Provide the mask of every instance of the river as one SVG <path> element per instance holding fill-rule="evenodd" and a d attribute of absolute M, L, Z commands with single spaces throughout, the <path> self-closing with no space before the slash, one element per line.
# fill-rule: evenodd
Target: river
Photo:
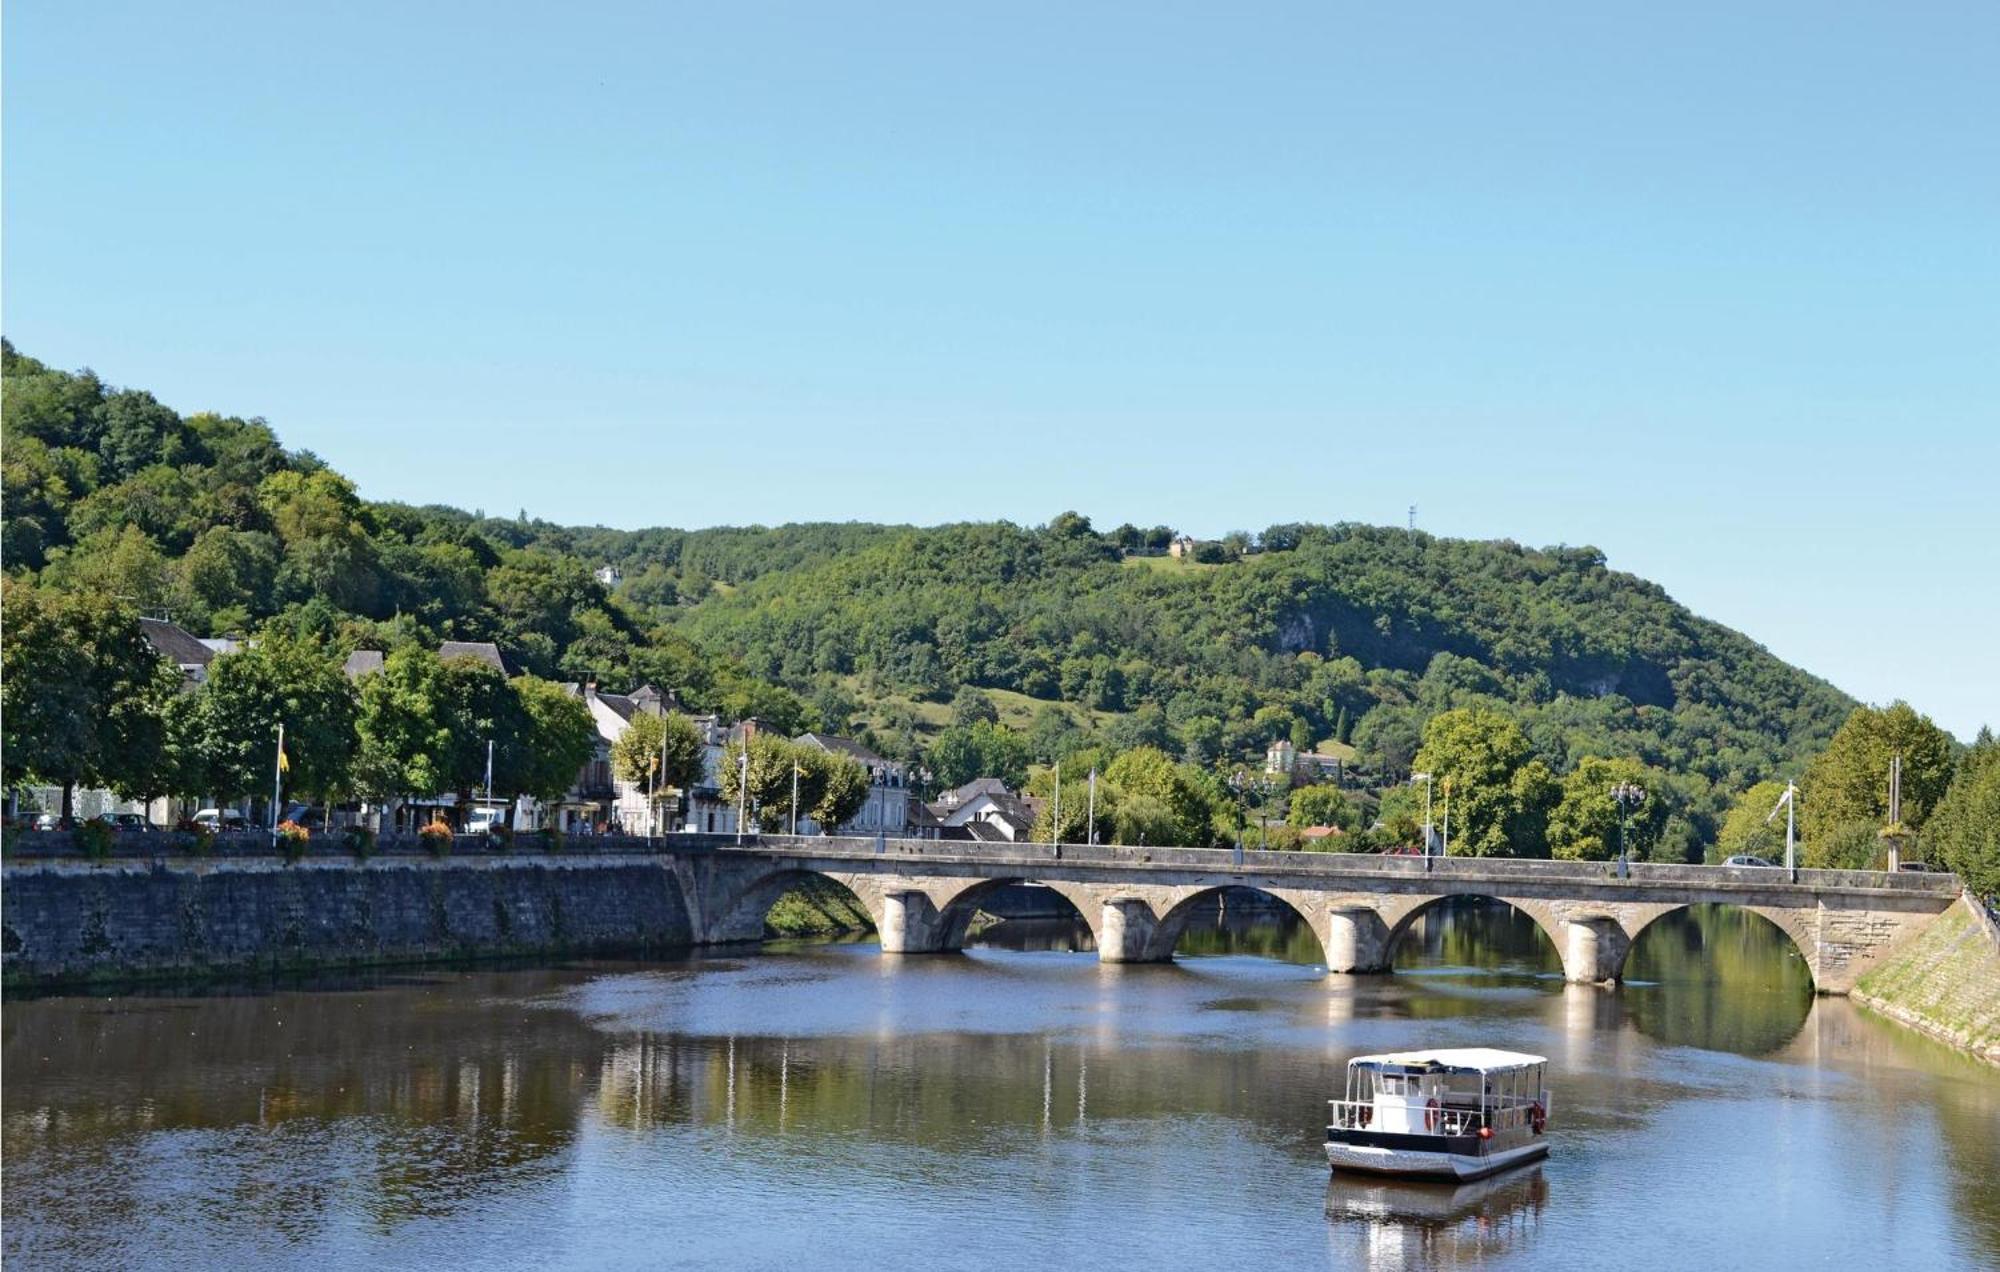
<path fill-rule="evenodd" d="M 1834 1000 L 1814 1000 L 1802 965 L 1775 927 L 1734 910 L 1688 911 L 1644 935 L 1620 990 L 1565 986 L 1541 931 L 1512 910 L 1474 905 L 1430 912 L 1387 977 L 1327 977 L 1301 924 L 1238 905 L 1193 927 L 1174 966 L 1101 967 L 1070 924 L 1016 920 L 990 928 L 966 954 L 886 958 L 870 943 L 799 945 L 677 961 L 405 972 L 299 986 L 10 1001 L 4 1015 L 4 1253 L 26 1267 L 938 1268 L 1423 1267 L 1989 1268 L 2000 1265 L 2000 1073 Z M 1319 1149 L 1324 1110 L 1350 1055 L 1423 1045 L 1489 1045 L 1550 1057 L 1553 1155 L 1542 1165 L 1472 1187 L 1330 1181 Z"/>

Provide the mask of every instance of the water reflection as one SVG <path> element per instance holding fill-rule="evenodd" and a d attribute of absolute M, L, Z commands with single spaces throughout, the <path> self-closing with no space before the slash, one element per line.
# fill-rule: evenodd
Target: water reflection
<path fill-rule="evenodd" d="M 1778 1042 L 1744 1029 L 1759 1000 L 1684 1011 L 1681 998 L 1729 1000 L 1745 968 L 1791 1013 L 1790 983 L 1726 917 L 1691 915 L 1698 942 L 1672 929 L 1645 958 L 1656 979 L 1626 991 L 1564 986 L 1544 973 L 1527 930 L 1490 905 L 1426 916 L 1397 977 L 1327 977 L 1298 953 L 1296 915 L 1225 908 L 1189 936 L 1208 956 L 1165 966 L 1100 965 L 1068 929 L 1009 919 L 963 957 L 883 958 L 872 945 L 802 945 L 760 956 L 405 977 L 247 997 L 61 998 L 9 1004 L 4 1019 L 4 1254 L 26 1265 L 151 1263 L 836 1266 L 934 1259 L 937 1230 L 1030 1264 L 1075 1265 L 1081 1251 L 1150 1251 L 1162 1263 L 1288 1261 L 1325 1243 L 1331 1265 L 1538 1265 L 1560 1251 L 1609 1251 L 1643 1265 L 1694 1260 L 1673 1224 L 1632 1225 L 1629 1182 L 1642 1178 L 1648 1213 L 1700 1219 L 1722 1251 L 1775 1264 L 1830 1260 L 1947 1268 L 2000 1259 L 2000 1083 L 1990 1071 L 1836 1002 L 1806 1000 Z M 1328 1188 L 1318 1126 L 1350 1055 L 1413 1045 L 1477 1043 L 1535 1051 L 1556 1058 L 1555 1153 L 1544 1167 L 1458 1189 L 1338 1180 Z M 1774 1206 L 1802 1244 L 1772 1248 Z M 1894 1189 L 1851 1187 L 1858 1161 Z M 1717 974 L 1689 969 L 1719 952 Z"/>
<path fill-rule="evenodd" d="M 1496 977 L 1561 979 L 1561 958 L 1546 934 L 1530 916 L 1501 901 L 1475 896 L 1454 896 L 1437 901 L 1417 912 L 1391 952 L 1397 971 L 1466 977 L 1477 972 Z"/>
<path fill-rule="evenodd" d="M 1540 1165 L 1531 1165 L 1488 1179 L 1463 1184 L 1383 1181 L 1336 1173 L 1330 1178 L 1325 1197 L 1325 1213 L 1336 1229 L 1346 1228 L 1358 1235 L 1367 1267 L 1385 1269 L 1429 1268 L 1484 1264 L 1509 1251 L 1526 1251 L 1541 1233 L 1541 1219 L 1549 1197 L 1549 1186 Z"/>
<path fill-rule="evenodd" d="M 1798 1033 L 1811 1008 L 1814 991 L 1810 972 L 1787 934 L 1762 916 L 1734 907 L 1702 904 L 1673 912 L 1651 924 L 1634 944 L 1627 961 L 1625 980 L 1619 999 L 1629 1017 L 1641 1031 L 1664 1042 L 1759 1056 L 1782 1046 Z"/>
<path fill-rule="evenodd" d="M 1326 957 L 1318 938 L 1296 910 L 1274 897 L 1246 888 L 1226 888 L 1191 904 L 1187 924 L 1176 946 L 1176 954 L 1200 957 L 1242 955 L 1273 959 L 1304 966 L 1325 967 Z"/>

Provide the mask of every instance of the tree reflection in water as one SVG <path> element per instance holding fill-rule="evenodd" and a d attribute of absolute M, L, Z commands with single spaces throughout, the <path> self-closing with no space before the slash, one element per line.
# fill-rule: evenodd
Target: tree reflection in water
<path fill-rule="evenodd" d="M 1938 1267 L 2000 1257 L 2000 1088 L 1990 1071 L 1836 1002 L 1803 998 L 1779 935 L 1730 913 L 1686 915 L 1645 934 L 1624 990 L 1561 986 L 1539 928 L 1503 906 L 1462 903 L 1423 915 L 1398 952 L 1399 976 L 1327 977 L 1295 914 L 1226 900 L 1189 930 L 1183 951 L 1266 956 L 1162 966 L 1103 966 L 1047 920 L 1011 919 L 988 931 L 996 945 L 1071 951 L 888 959 L 867 946 L 800 946 L 772 955 L 390 976 L 329 988 L 201 997 L 65 998 L 7 1004 L 4 1044 L 5 1255 L 22 1265 L 534 1263 L 549 1252 L 591 1265 L 660 1263 L 663 1233 L 686 1267 L 916 1262 L 913 1217 L 949 1216 L 972 1248 L 1013 1241 L 1022 1261 L 1059 1265 L 1088 1241 L 1134 1251 L 1171 1230 L 1179 1262 L 1280 1262 L 1325 1240 L 1337 1266 L 1533 1265 L 1582 1248 L 1665 1266 L 1688 1254 L 1669 1227 L 1648 1228 L 1603 1202 L 1608 1181 L 1650 1151 L 1647 1204 L 1670 1216 L 1698 1214 L 1728 1242 L 1755 1244 L 1770 1229 L 1771 1139 L 1784 1135 L 1795 1222 L 1884 1267 L 1911 1250 Z M 1443 1039 L 1514 1045 L 1559 1056 L 1561 1148 L 1543 1168 L 1466 1192 L 1338 1180 L 1328 1189 L 1317 1129 L 1349 1056 Z M 1755 1067 L 1787 1099 L 1742 1101 L 1744 1062 L 1702 1046 L 1767 1050 Z M 1792 1014 L 1775 1044 L 1750 1026 L 1775 1006 Z M 1843 1191 L 1858 1161 L 1897 1187 Z M 1664 1153 L 1658 1131 L 1725 1125 Z"/>
<path fill-rule="evenodd" d="M 1772 922 L 1755 913 L 1731 906 L 1699 905 L 1668 913 L 1642 931 L 1628 956 L 1619 1000 L 1636 1028 L 1663 1042 L 1759 1056 L 1781 1047 L 1797 1034 L 1813 1004 L 1811 973 L 1790 938 Z"/>
<path fill-rule="evenodd" d="M 1186 926 L 1176 946 L 1176 955 L 1203 956 L 1256 956 L 1306 966 L 1324 967 L 1326 959 L 1319 940 L 1300 914 L 1288 904 L 1255 889 L 1226 888 L 1190 903 Z"/>
<path fill-rule="evenodd" d="M 1560 956 L 1543 929 L 1529 915 L 1499 900 L 1477 896 L 1445 897 L 1419 910 L 1396 939 L 1391 954 L 1396 971 L 1486 979 L 1501 978 L 1562 979 Z"/>

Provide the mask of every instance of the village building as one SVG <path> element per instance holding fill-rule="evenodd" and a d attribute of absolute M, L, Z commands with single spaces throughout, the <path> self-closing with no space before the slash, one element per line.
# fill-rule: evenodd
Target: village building
<path fill-rule="evenodd" d="M 835 735 L 807 732 L 794 739 L 796 743 L 852 759 L 861 765 L 868 778 L 868 796 L 853 818 L 832 829 L 832 834 L 845 835 L 908 837 L 911 829 L 911 807 L 913 800 L 907 785 L 907 770 L 904 764 L 886 759 L 855 740 Z M 821 834 L 822 828 L 810 819 L 801 817 L 800 834 Z"/>
<path fill-rule="evenodd" d="M 938 820 L 941 838 L 1002 842 L 1024 842 L 1029 839 L 1042 801 L 1013 793 L 1000 778 L 982 777 L 943 793 L 927 810 Z"/>

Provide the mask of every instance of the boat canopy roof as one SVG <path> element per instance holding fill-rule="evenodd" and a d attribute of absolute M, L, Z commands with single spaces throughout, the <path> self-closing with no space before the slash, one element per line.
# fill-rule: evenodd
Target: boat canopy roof
<path fill-rule="evenodd" d="M 1493 1072 L 1515 1070 L 1546 1063 L 1546 1057 L 1487 1048 L 1459 1048 L 1382 1054 L 1356 1057 L 1349 1061 L 1350 1067 L 1393 1068 L 1411 1070 Z"/>

